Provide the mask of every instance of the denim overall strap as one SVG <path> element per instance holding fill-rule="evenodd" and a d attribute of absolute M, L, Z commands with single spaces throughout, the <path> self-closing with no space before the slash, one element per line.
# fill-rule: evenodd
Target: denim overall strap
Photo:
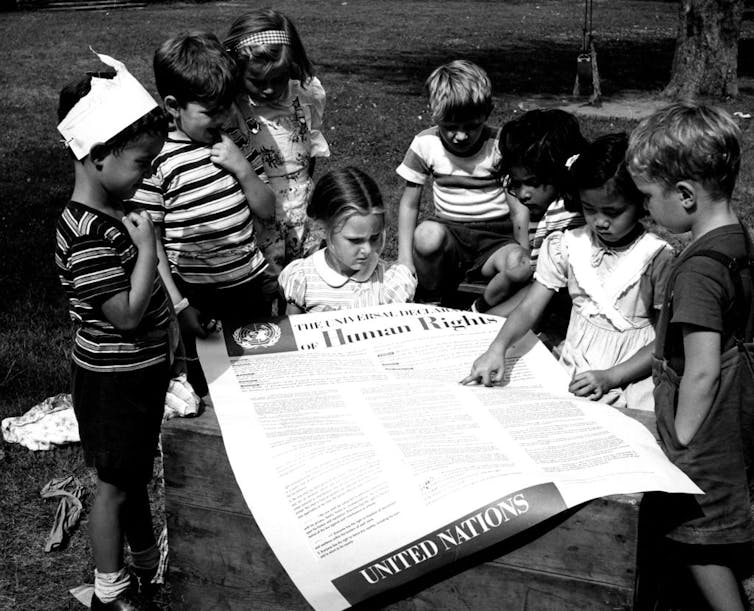
<path fill-rule="evenodd" d="M 678 391 L 681 378 L 665 359 L 668 323 L 672 317 L 673 290 L 679 264 L 675 267 L 668 284 L 665 304 L 658 329 L 653 371 L 658 434 L 660 443 L 668 458 L 705 491 L 705 495 L 670 495 L 666 500 L 665 511 L 673 517 L 666 530 L 666 536 L 676 541 L 692 544 L 724 544 L 750 541 L 754 535 L 750 511 L 749 486 L 752 454 L 751 433 L 754 428 L 754 414 L 750 397 L 754 376 L 746 364 L 752 353 L 750 329 L 753 308 L 744 302 L 745 293 L 741 272 L 744 268 L 752 268 L 750 244 L 745 229 L 747 256 L 736 260 L 713 251 L 697 251 L 679 261 L 698 256 L 712 258 L 728 269 L 737 293 L 732 312 L 737 313 L 735 341 L 722 347 L 719 387 L 708 415 L 688 445 L 680 444 L 675 429 L 675 416 L 678 405 Z"/>

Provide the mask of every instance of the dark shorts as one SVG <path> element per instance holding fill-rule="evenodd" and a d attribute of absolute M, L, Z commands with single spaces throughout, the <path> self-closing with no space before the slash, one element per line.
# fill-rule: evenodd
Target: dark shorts
<path fill-rule="evenodd" d="M 277 279 L 269 267 L 264 272 L 241 284 L 226 288 L 219 288 L 210 284 L 187 283 L 177 276 L 172 276 L 182 295 L 188 299 L 189 303 L 200 311 L 202 320 L 206 323 L 213 319 L 217 321 L 224 321 L 226 325 L 235 327 L 257 320 L 270 318 L 272 304 L 279 296 L 279 289 Z M 181 331 L 187 363 L 187 378 L 194 390 L 200 397 L 204 397 L 209 391 L 207 382 L 198 360 L 195 337 L 185 325 L 181 324 Z"/>
<path fill-rule="evenodd" d="M 164 363 L 133 371 L 119 372 L 94 372 L 80 367 L 74 363 L 72 367 L 72 399 L 86 464 L 95 468 L 100 479 L 123 489 L 147 484 L 152 477 L 153 463 L 157 448 L 170 372 L 169 365 Z"/>
<path fill-rule="evenodd" d="M 517 243 L 513 237 L 513 227 L 510 219 L 490 221 L 468 222 L 457 222 L 434 216 L 426 219 L 442 224 L 447 230 L 452 242 L 452 254 L 454 261 L 452 278 L 448 279 L 456 286 L 464 280 L 473 281 L 482 280 L 481 269 L 488 259 L 503 246 Z"/>
<path fill-rule="evenodd" d="M 277 279 L 269 268 L 255 277 L 241 284 L 226 288 L 219 288 L 210 284 L 201 284 L 187 283 L 177 276 L 172 276 L 182 295 L 207 318 L 213 318 L 217 320 L 229 320 L 240 324 L 247 323 L 259 318 L 269 317 L 272 303 L 277 297 L 279 293 Z"/>

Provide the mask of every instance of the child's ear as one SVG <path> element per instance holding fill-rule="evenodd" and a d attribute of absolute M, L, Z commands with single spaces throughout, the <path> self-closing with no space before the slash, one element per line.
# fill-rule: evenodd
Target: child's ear
<path fill-rule="evenodd" d="M 103 143 L 95 143 L 90 150 L 89 157 L 92 163 L 98 171 L 103 169 L 103 162 L 108 153 L 105 148 Z"/>
<path fill-rule="evenodd" d="M 683 208 L 689 211 L 696 205 L 697 194 L 696 189 L 696 185 L 690 181 L 678 181 L 675 186 L 680 195 Z"/>
<path fill-rule="evenodd" d="M 173 119 L 177 118 L 179 114 L 182 107 L 178 101 L 175 97 L 171 95 L 167 95 L 163 100 L 164 108 Z"/>

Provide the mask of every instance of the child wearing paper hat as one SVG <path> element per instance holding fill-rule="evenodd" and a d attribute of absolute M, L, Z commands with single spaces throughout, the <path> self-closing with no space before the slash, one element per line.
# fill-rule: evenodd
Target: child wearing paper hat
<path fill-rule="evenodd" d="M 150 95 L 120 62 L 103 54 L 97 57 L 115 73 L 94 73 L 68 85 L 60 93 L 58 129 L 73 158 L 75 182 L 72 194 L 57 222 L 55 259 L 61 283 L 68 298 L 70 315 L 76 326 L 72 354 L 72 397 L 86 462 L 96 470 L 97 488 L 91 512 L 89 531 L 95 566 L 94 591 L 90 609 L 140 610 L 147 606 L 138 593 L 139 583 L 123 565 L 123 539 L 129 542 L 135 575 L 148 582 L 159 564 L 159 551 L 154 538 L 147 488 L 153 465 L 173 357 L 178 335 L 174 310 L 157 272 L 157 258 L 153 226 L 147 213 L 131 210 L 125 204 L 151 170 L 153 160 L 162 147 L 167 130 L 167 117 Z"/>

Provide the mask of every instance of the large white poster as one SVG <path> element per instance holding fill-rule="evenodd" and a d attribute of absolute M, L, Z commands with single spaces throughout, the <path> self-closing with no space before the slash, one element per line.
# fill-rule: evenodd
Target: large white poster
<path fill-rule="evenodd" d="M 199 344 L 199 351 L 231 465 L 245 499 L 273 551 L 309 603 L 317 610 L 339 610 L 361 602 L 498 542 L 568 508 L 604 495 L 652 490 L 699 493 L 698 488 L 665 458 L 650 432 L 643 425 L 602 404 L 577 399 L 567 393 L 568 378 L 549 352 L 530 334 L 512 351 L 505 386 L 494 388 L 460 386 L 474 358 L 487 346 L 502 324 L 501 318 L 427 306 L 407 304 L 298 316 L 221 331 Z"/>

